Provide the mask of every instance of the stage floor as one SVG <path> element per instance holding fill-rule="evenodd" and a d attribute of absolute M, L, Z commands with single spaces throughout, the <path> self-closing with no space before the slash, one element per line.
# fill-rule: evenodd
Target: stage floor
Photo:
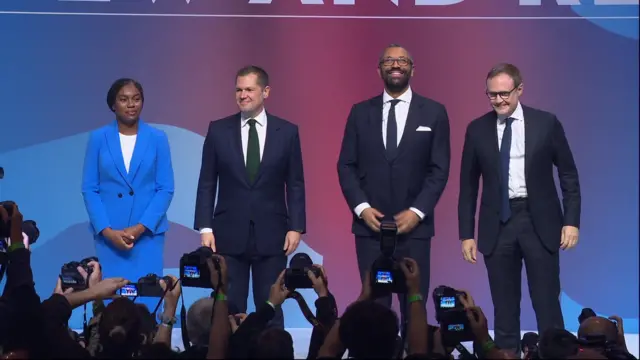
<path fill-rule="evenodd" d="M 286 330 L 292 335 L 294 342 L 295 359 L 305 359 L 307 355 L 311 333 L 311 328 L 290 328 Z M 628 350 L 637 358 L 639 357 L 639 334 L 626 334 L 626 341 Z M 183 347 L 180 329 L 173 329 L 172 346 L 177 347 L 183 350 Z M 471 351 L 471 343 L 464 343 L 465 347 Z M 493 337 L 493 330 L 489 332 Z M 522 332 L 523 334 L 527 332 Z"/>

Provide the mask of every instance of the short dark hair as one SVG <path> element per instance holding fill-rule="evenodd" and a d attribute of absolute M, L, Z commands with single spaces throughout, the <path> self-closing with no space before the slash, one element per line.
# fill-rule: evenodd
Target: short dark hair
<path fill-rule="evenodd" d="M 414 63 L 413 58 L 411 54 L 405 47 L 401 45 L 396 43 L 392 43 L 385 47 L 381 53 L 379 59 L 379 63 L 380 63 L 384 60 L 385 54 L 388 49 L 395 48 L 399 48 L 403 49 L 407 52 L 407 56 L 410 61 L 412 66 L 413 66 Z"/>
<path fill-rule="evenodd" d="M 349 355 L 358 358 L 392 358 L 396 351 L 396 340 L 399 329 L 397 316 L 394 311 L 372 300 L 368 300 L 351 304 L 345 311 L 340 321 L 339 334 L 342 344 L 349 350 Z"/>
<path fill-rule="evenodd" d="M 252 65 L 248 65 L 240 69 L 236 74 L 236 79 L 242 76 L 246 76 L 250 74 L 255 74 L 257 77 L 257 81 L 258 85 L 264 88 L 269 85 L 269 76 L 267 72 L 263 68 L 256 66 Z"/>
<path fill-rule="evenodd" d="M 515 65 L 508 63 L 501 63 L 496 65 L 488 72 L 486 80 L 489 80 L 501 74 L 505 74 L 509 76 L 513 79 L 515 87 L 519 87 L 522 83 L 522 77 L 519 69 Z"/>
<path fill-rule="evenodd" d="M 109 108 L 113 112 L 115 112 L 113 108 L 115 104 L 117 95 L 120 90 L 126 85 L 133 84 L 137 89 L 140 93 L 142 101 L 144 102 L 144 95 L 143 88 L 141 84 L 135 80 L 130 78 L 120 78 L 113 83 L 108 91 L 106 100 Z"/>

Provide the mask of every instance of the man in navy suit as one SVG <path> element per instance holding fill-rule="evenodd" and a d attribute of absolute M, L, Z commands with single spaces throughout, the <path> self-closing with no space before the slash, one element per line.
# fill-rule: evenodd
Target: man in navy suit
<path fill-rule="evenodd" d="M 458 211 L 459 217 L 459 232 L 463 258 L 474 265 L 477 260 L 477 252 L 482 253 L 487 271 L 494 309 L 495 342 L 498 347 L 520 353 L 520 315 L 522 262 L 526 267 L 528 285 L 539 333 L 551 328 L 563 328 L 564 324 L 560 303 L 559 249 L 572 249 L 578 242 L 580 221 L 581 199 L 578 173 L 571 150 L 562 125 L 554 114 L 522 105 L 520 101 L 524 86 L 520 70 L 512 64 L 502 63 L 491 69 L 486 78 L 486 93 L 493 110 L 474 120 L 467 127 L 461 163 Z M 563 199 L 561 207 L 553 174 L 554 165 L 557 169 Z M 482 180 L 482 191 L 478 219 L 477 244 L 475 229 L 480 177 Z"/>
<path fill-rule="evenodd" d="M 197 193 L 194 228 L 200 231 L 202 244 L 209 247 L 215 252 L 224 256 L 227 265 L 229 283 L 228 300 L 241 312 L 246 312 L 250 269 L 252 274 L 254 302 L 257 308 L 268 299 L 271 286 L 287 265 L 287 256 L 295 251 L 306 228 L 304 174 L 299 133 L 296 125 L 266 112 L 263 104 L 270 94 L 269 78 L 265 70 L 255 66 L 248 66 L 239 70 L 236 77 L 236 101 L 241 112 L 210 123 L 203 147 L 202 162 Z M 277 327 L 284 328 L 282 310 L 278 307 L 271 325 Z"/>
<path fill-rule="evenodd" d="M 434 235 L 434 210 L 448 180 L 450 161 L 450 132 L 448 115 L 443 105 L 412 92 L 409 82 L 414 73 L 414 63 L 409 53 L 399 45 L 389 45 L 378 62 L 378 71 L 386 87 L 382 94 L 353 106 L 347 122 L 338 163 L 338 172 L 341 189 L 353 216 L 352 231 L 355 235 L 356 249 L 359 270 L 363 280 L 376 258 L 380 256 L 379 234 L 381 219 L 394 220 L 398 227 L 399 236 L 395 258 L 409 257 L 415 259 L 421 271 L 421 294 L 413 294 L 425 304 L 429 290 L 429 280 L 431 239 Z M 404 324 L 406 296 L 399 296 Z M 380 299 L 383 304 L 391 306 L 391 296 Z"/>

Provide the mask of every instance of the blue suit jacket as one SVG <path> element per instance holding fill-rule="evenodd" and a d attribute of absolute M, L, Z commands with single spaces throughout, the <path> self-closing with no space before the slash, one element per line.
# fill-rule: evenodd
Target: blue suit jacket
<path fill-rule="evenodd" d="M 425 217 L 408 236 L 412 238 L 428 239 L 434 236 L 434 216 L 435 208 L 448 180 L 450 163 L 450 129 L 447 111 L 442 104 L 421 96 L 414 92 L 410 105 L 404 132 L 399 145 L 396 158 L 388 159 L 382 136 L 382 118 L 383 99 L 381 95 L 354 105 L 347 121 L 337 168 L 341 189 L 353 216 L 352 231 L 356 236 L 378 237 L 354 212 L 354 208 L 361 203 L 367 202 L 382 213 L 391 221 L 398 212 L 414 207 L 424 213 Z M 418 127 L 429 128 L 429 131 L 417 131 Z"/>
<path fill-rule="evenodd" d="M 264 152 L 257 177 L 253 185 L 249 182 L 243 154 L 241 138 L 241 118 L 239 113 L 223 119 L 211 122 L 204 142 L 195 213 L 194 229 L 212 228 L 215 236 L 217 253 L 236 255 L 245 253 L 250 235 L 250 222 L 254 223 L 256 250 L 261 255 L 282 255 L 286 232 L 292 230 L 304 233 L 306 228 L 304 175 L 300 141 L 297 126 L 285 120 L 267 113 L 267 128 Z M 218 200 L 214 210 L 216 188 Z"/>
<path fill-rule="evenodd" d="M 140 121 L 137 138 L 128 174 L 125 168 L 116 120 L 110 124 L 92 132 L 87 147 L 83 173 L 82 191 L 86 207 L 94 233 L 98 235 L 107 227 L 119 230 L 141 223 L 154 235 L 163 233 L 169 228 L 166 214 L 174 194 L 174 180 L 168 139 L 164 132 Z"/>

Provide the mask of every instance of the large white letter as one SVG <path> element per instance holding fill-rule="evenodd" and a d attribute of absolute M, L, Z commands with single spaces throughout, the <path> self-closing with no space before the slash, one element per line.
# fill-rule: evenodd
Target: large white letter
<path fill-rule="evenodd" d="M 464 0 L 415 0 L 415 5 L 439 5 L 437 6 L 444 5 L 451 5 L 459 3 L 460 3 Z"/>
<path fill-rule="evenodd" d="M 579 0 L 556 0 L 557 4 L 560 5 L 581 5 Z M 520 0 L 520 5 L 529 5 L 540 6 L 541 4 L 541 0 Z"/>

